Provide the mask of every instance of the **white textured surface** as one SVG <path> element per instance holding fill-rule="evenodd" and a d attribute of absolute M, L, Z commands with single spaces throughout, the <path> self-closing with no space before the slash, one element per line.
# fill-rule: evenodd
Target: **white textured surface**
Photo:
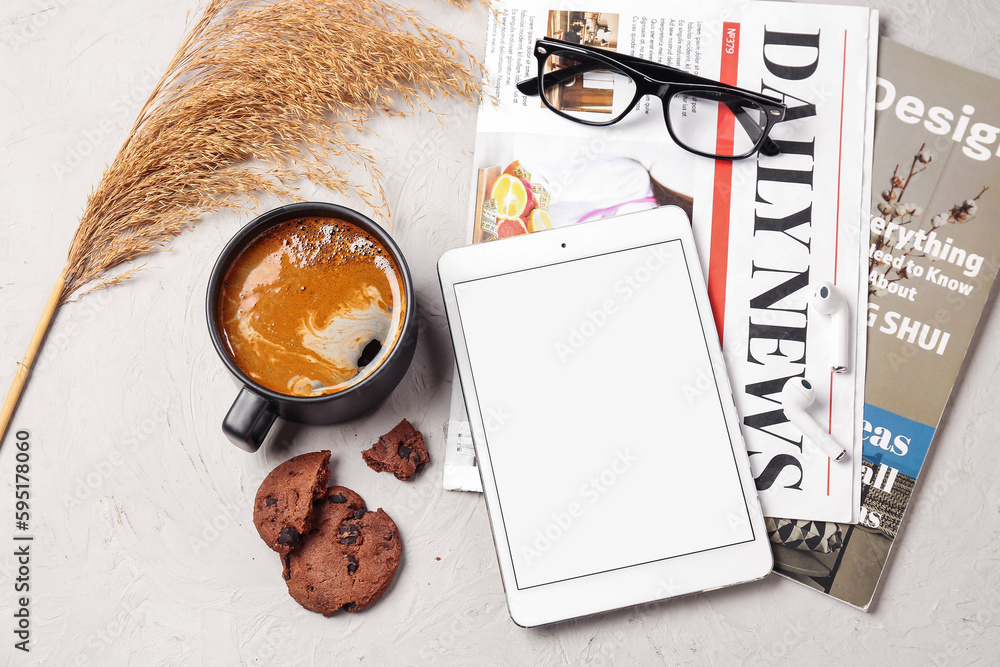
<path fill-rule="evenodd" d="M 421 311 L 420 344 L 412 367 L 400 388 L 375 415 L 340 427 L 287 429 L 258 455 L 247 455 L 225 442 L 218 424 L 237 390 L 208 342 L 202 307 L 206 282 L 215 254 L 251 213 L 215 215 L 176 241 L 174 253 L 155 255 L 140 279 L 61 308 L 11 430 L 32 432 L 31 654 L 14 651 L 13 448 L 9 435 L 0 455 L 0 653 L 12 664 L 367 664 L 811 664 L 989 664 L 1000 649 L 1000 502 L 997 393 L 1000 321 L 992 301 L 930 456 L 873 611 L 868 615 L 775 576 L 756 584 L 533 631 L 514 627 L 506 612 L 485 510 L 478 495 L 441 491 L 440 474 L 451 377 L 451 354 L 434 267 L 439 254 L 464 242 L 474 128 L 473 109 L 439 103 L 447 118 L 443 129 L 431 116 L 377 123 L 382 137 L 369 140 L 384 165 L 396 237 L 414 271 Z M 61 264 L 85 199 L 199 9 L 195 0 L 138 3 L 121 0 L 7 0 L 0 13 L 0 382 L 5 392 Z M 394 516 L 407 549 L 396 580 L 382 601 L 363 614 L 324 618 L 301 609 L 285 592 L 277 556 L 261 543 L 251 523 L 251 500 L 265 472 L 290 455 L 323 448 L 334 450 L 333 476 Z M 1000 76 L 999 18 L 987 0 L 879 0 L 884 35 L 968 67 Z M 405 415 L 425 432 L 435 464 L 411 485 L 368 471 L 358 452 Z M 486 15 L 422 1 L 421 11 L 474 44 L 481 44 Z"/>

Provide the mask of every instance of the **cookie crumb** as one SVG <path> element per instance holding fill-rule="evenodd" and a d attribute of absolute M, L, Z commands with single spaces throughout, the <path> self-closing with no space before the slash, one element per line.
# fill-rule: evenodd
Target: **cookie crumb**
<path fill-rule="evenodd" d="M 361 453 L 367 465 L 376 472 L 390 471 L 400 480 L 407 481 L 415 474 L 420 472 L 430 460 L 422 434 L 413 427 L 407 419 L 403 419 L 394 428 L 384 435 L 370 448 Z"/>

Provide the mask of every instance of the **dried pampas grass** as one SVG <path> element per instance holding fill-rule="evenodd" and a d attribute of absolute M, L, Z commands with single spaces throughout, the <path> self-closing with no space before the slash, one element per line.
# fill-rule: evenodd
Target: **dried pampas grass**
<path fill-rule="evenodd" d="M 416 108 L 427 108 L 426 99 L 434 96 L 476 101 L 482 68 L 460 42 L 389 0 L 212 0 L 149 97 L 121 149 L 89 199 L 61 273 L 0 413 L 0 433 L 2 437 L 54 311 L 83 288 L 98 289 L 126 281 L 135 269 L 115 270 L 161 248 L 207 213 L 254 200 L 255 192 L 294 198 L 294 183 L 305 178 L 341 194 L 358 196 L 385 219 L 388 211 L 379 171 L 373 156 L 351 139 L 374 115 L 403 115 Z M 351 169 L 331 164 L 331 159 Z"/>
<path fill-rule="evenodd" d="M 108 270 L 161 247 L 205 213 L 234 205 L 260 191 L 287 198 L 294 195 L 289 183 L 305 178 L 337 192 L 357 195 L 385 218 L 387 208 L 379 171 L 372 155 L 349 138 L 376 114 L 400 115 L 415 107 L 426 107 L 425 97 L 434 95 L 474 100 L 480 77 L 473 58 L 453 38 L 400 7 L 380 0 L 285 0 L 274 3 L 213 0 L 184 43 L 138 117 L 129 137 L 91 196 L 69 253 L 61 302 L 95 280 L 94 290 L 123 281 L 132 275 L 130 271 L 107 277 Z M 363 174 L 360 186 L 357 172 L 350 174 L 329 163 L 331 157 L 345 158 Z M 251 159 L 268 166 L 263 170 L 245 164 Z M 473 63 L 473 72 L 460 61 Z"/>

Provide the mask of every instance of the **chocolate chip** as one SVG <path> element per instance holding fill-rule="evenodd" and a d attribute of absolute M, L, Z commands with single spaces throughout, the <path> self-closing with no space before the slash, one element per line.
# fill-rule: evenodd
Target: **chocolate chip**
<path fill-rule="evenodd" d="M 338 493 L 328 497 L 328 501 L 332 503 L 342 504 L 347 502 L 347 498 L 342 494 Z"/>
<path fill-rule="evenodd" d="M 265 501 L 266 506 L 268 507 L 272 507 L 276 505 L 277 505 L 277 501 L 275 498 L 271 497 L 267 497 Z"/>
<path fill-rule="evenodd" d="M 360 537 L 360 532 L 357 526 L 353 524 L 346 524 L 340 527 L 339 536 L 340 537 L 339 542 L 345 545 L 353 545 L 357 544 Z"/>
<path fill-rule="evenodd" d="M 363 367 L 371 363 L 378 354 L 381 349 L 382 345 L 380 341 L 373 339 L 364 348 L 357 362 L 358 368 Z"/>
<path fill-rule="evenodd" d="M 298 531 L 293 527 L 289 526 L 285 526 L 281 530 L 278 536 L 278 543 L 283 546 L 293 546 L 298 542 L 300 535 Z"/>
<path fill-rule="evenodd" d="M 351 602 L 344 604 L 341 608 L 341 610 L 347 611 L 351 611 L 355 608 L 356 604 L 355 602 Z"/>
<path fill-rule="evenodd" d="M 347 557 L 349 562 L 347 569 L 349 573 L 353 573 L 357 571 L 358 564 L 357 560 L 352 556 L 348 555 Z"/>
<path fill-rule="evenodd" d="M 355 519 L 361 519 L 366 513 L 367 512 L 363 509 L 359 509 L 355 511 L 353 515 Z"/>
<path fill-rule="evenodd" d="M 415 471 L 417 473 L 421 472 L 426 465 L 426 462 L 422 462 L 416 466 Z"/>
<path fill-rule="evenodd" d="M 404 444 L 400 444 L 397 449 L 397 453 L 400 458 L 405 460 L 409 460 L 410 455 L 412 452 L 412 448 L 405 445 Z"/>
<path fill-rule="evenodd" d="M 393 539 L 393 533 L 389 533 L 383 538 L 388 541 Z"/>
<path fill-rule="evenodd" d="M 307 590 L 311 592 L 314 590 L 314 586 L 312 585 L 307 585 Z"/>
<path fill-rule="evenodd" d="M 290 555 L 285 555 L 284 560 L 285 558 L 285 566 L 283 574 L 283 577 L 286 581 L 291 579 L 290 562 Z"/>

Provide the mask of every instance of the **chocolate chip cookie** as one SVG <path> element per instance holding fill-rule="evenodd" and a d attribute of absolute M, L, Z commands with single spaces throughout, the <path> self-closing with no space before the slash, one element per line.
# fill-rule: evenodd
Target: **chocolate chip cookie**
<path fill-rule="evenodd" d="M 325 495 L 330 474 L 328 466 L 331 454 L 329 449 L 297 456 L 285 461 L 270 472 L 261 484 L 256 496 L 254 508 L 254 523 L 261 537 L 270 548 L 282 554 L 288 554 L 298 543 L 301 536 L 309 531 L 312 525 L 313 501 Z"/>
<path fill-rule="evenodd" d="M 413 474 L 421 471 L 429 461 L 429 456 L 422 434 L 413 427 L 408 420 L 404 419 L 369 448 L 361 453 L 367 465 L 376 472 L 391 471 L 399 480 L 408 481 Z"/>
<path fill-rule="evenodd" d="M 378 599 L 391 584 L 400 560 L 402 547 L 395 524 L 383 510 L 367 511 L 363 500 L 355 492 L 340 486 L 328 488 L 325 499 L 316 501 L 313 522 L 314 528 L 293 551 L 283 556 L 283 573 L 290 595 L 308 610 L 329 616 L 339 610 L 351 612 L 361 611 Z"/>

